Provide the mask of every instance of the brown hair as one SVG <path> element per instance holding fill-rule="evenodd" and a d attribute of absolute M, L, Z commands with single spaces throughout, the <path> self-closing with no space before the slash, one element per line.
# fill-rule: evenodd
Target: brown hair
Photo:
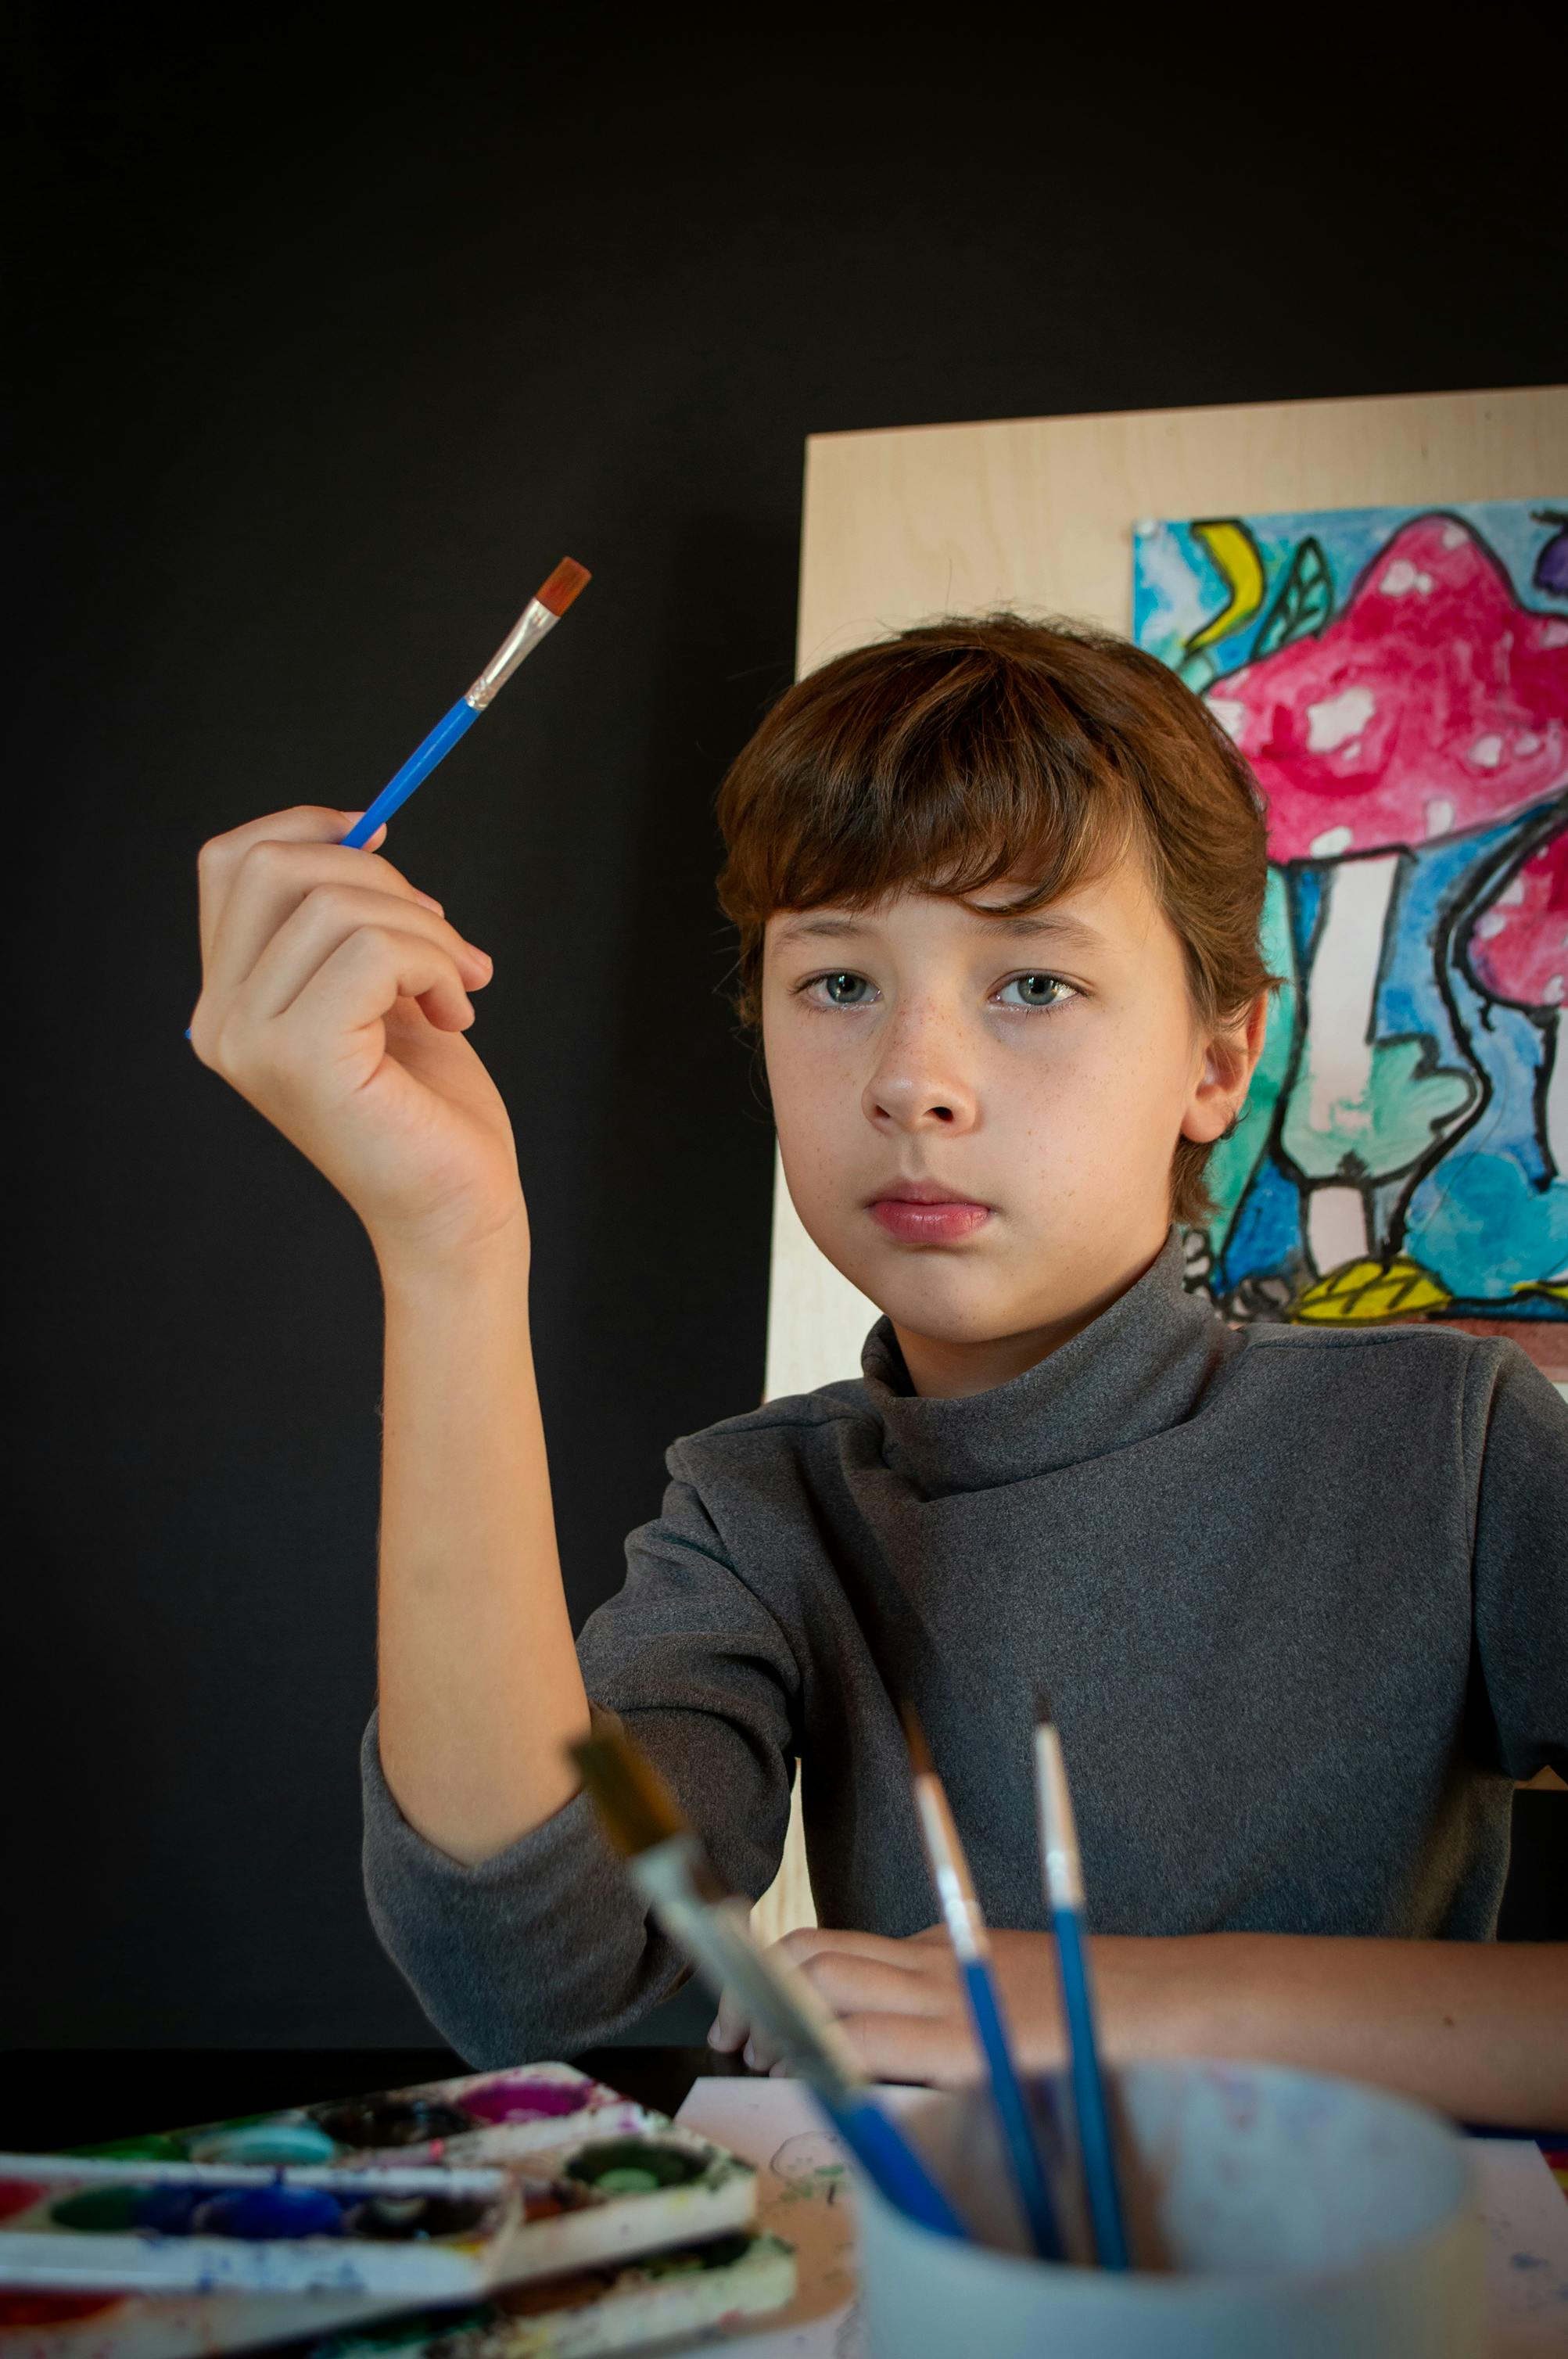
<path fill-rule="evenodd" d="M 1083 625 L 1002 614 L 927 623 L 833 659 L 787 690 L 730 766 L 717 801 L 727 859 L 718 881 L 719 901 L 740 932 L 738 1011 L 747 1027 L 758 1027 L 765 924 L 772 914 L 837 902 L 866 908 L 902 886 L 963 899 L 1014 873 L 1040 880 L 1022 908 L 1040 908 L 1102 871 L 1133 841 L 1142 841 L 1158 898 L 1182 943 L 1197 1021 L 1211 1033 L 1233 1024 L 1270 981 L 1258 942 L 1266 877 L 1265 816 L 1249 768 L 1205 705 L 1162 663 L 1113 634 Z M 1171 1169 L 1173 1217 L 1200 1222 L 1211 1209 L 1202 1176 L 1210 1147 L 1181 1138 Z"/>

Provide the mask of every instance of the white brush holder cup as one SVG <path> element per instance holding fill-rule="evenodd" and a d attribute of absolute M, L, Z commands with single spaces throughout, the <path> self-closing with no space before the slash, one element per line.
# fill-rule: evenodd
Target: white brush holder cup
<path fill-rule="evenodd" d="M 1130 2234 L 1141 2266 L 1125 2274 L 1039 2261 L 1028 2246 L 985 2091 L 923 2095 L 898 2116 L 979 2239 L 963 2244 L 919 2227 L 887 2204 L 856 2171 L 862 2309 L 869 2359 L 1038 2359 L 1048 2352 L 1085 2359 L 1477 2359 L 1483 2349 L 1483 2234 L 1465 2143 L 1443 2120 L 1416 2104 L 1358 2084 L 1271 2066 L 1186 2061 L 1132 2064 L 1115 2075 Z M 1066 2083 L 1048 2082 L 1060 2120 Z"/>

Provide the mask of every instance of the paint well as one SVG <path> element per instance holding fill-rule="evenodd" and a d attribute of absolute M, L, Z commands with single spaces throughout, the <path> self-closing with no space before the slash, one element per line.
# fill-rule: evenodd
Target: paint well
<path fill-rule="evenodd" d="M 117 2306 L 127 2298 L 120 2291 L 65 2294 L 16 2289 L 0 2291 L 0 2330 L 45 2327 L 71 2324 Z"/>
<path fill-rule="evenodd" d="M 173 2133 L 151 2133 L 122 2139 L 67 2149 L 70 2153 L 107 2159 L 144 2160 L 156 2163 L 183 2161 L 189 2158 L 189 2139 Z"/>
<path fill-rule="evenodd" d="M 488 2207 L 480 2201 L 440 2196 L 377 2197 L 351 2210 L 344 2223 L 347 2233 L 381 2241 L 421 2241 L 474 2235 L 480 2228 Z"/>
<path fill-rule="evenodd" d="M 471 2133 L 477 2125 L 474 2116 L 452 2104 L 431 2100 L 387 2097 L 371 2097 L 311 2108 L 311 2119 L 339 2145 L 354 2149 L 381 2149 L 411 2147 Z"/>
<path fill-rule="evenodd" d="M 340 2151 L 337 2141 L 323 2128 L 310 2121 L 284 2119 L 227 2129 L 200 2140 L 191 2149 L 194 2161 L 241 2164 L 307 2165 L 327 2162 Z"/>
<path fill-rule="evenodd" d="M 463 2093 L 463 2110 L 484 2123 L 494 2124 L 566 2116 L 583 2110 L 590 2093 L 583 2082 L 564 2082 L 519 2075 L 503 2077 Z"/>
<path fill-rule="evenodd" d="M 648 2192 L 688 2183 L 702 2177 L 707 2168 L 706 2158 L 683 2148 L 633 2137 L 596 2142 L 579 2150 L 566 2166 L 567 2174 L 604 2194 Z"/>
<path fill-rule="evenodd" d="M 249 2241 L 267 2241 L 342 2234 L 343 2221 L 343 2208 L 337 2197 L 326 2190 L 280 2184 L 226 2191 L 201 2202 L 194 2211 L 191 2224 L 196 2234 L 230 2236 Z"/>
<path fill-rule="evenodd" d="M 112 2186 L 85 2189 L 62 2199 L 52 2205 L 49 2217 L 55 2225 L 75 2233 L 100 2234 L 124 2233 L 138 2225 L 138 2205 L 150 2190 L 135 2187 Z"/>

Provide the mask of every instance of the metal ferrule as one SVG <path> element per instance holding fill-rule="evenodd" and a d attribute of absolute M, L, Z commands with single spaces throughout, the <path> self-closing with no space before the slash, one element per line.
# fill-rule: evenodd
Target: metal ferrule
<path fill-rule="evenodd" d="M 485 709 L 530 651 L 551 630 L 560 618 L 536 598 L 531 600 L 511 632 L 465 694 L 464 701 L 479 712 Z"/>
<path fill-rule="evenodd" d="M 1084 1896 L 1080 1854 L 1061 1740 L 1054 1723 L 1041 1723 L 1035 1731 L 1038 1798 L 1042 1856 L 1047 1897 L 1052 1909 L 1083 1910 Z"/>
<path fill-rule="evenodd" d="M 915 1797 L 924 1842 L 943 1918 L 959 1963 L 968 1965 L 989 1956 L 988 1936 L 944 1791 L 935 1776 L 922 1773 L 914 1779 Z"/>

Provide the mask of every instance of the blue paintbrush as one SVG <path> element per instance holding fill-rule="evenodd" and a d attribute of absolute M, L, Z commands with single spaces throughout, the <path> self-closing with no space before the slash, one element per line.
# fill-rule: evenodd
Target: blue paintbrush
<path fill-rule="evenodd" d="M 696 1836 L 653 1766 L 623 1735 L 592 1737 L 569 1748 L 608 1835 L 665 1930 L 685 1950 L 717 1993 L 727 1984 L 818 2099 L 851 2154 L 887 2202 L 927 2228 L 960 2238 L 967 2230 L 917 2152 L 878 2104 L 840 2027 L 802 1974 L 751 1938 L 748 1905 L 721 1888 Z"/>
<path fill-rule="evenodd" d="M 535 595 L 487 666 L 382 790 L 341 842 L 347 848 L 364 848 L 461 739 L 533 648 L 546 636 L 592 577 L 589 570 L 569 558 L 562 559 Z"/>
<path fill-rule="evenodd" d="M 589 571 L 568 557 L 561 561 L 528 604 L 488 665 L 378 795 L 343 842 L 348 848 L 362 848 L 410 796 L 480 716 L 528 655 L 552 628 L 591 578 Z"/>
<path fill-rule="evenodd" d="M 991 1942 L 949 1806 L 913 1709 L 900 1708 L 910 1759 L 914 1796 L 932 1879 L 963 1979 L 975 2027 L 990 2077 L 992 2093 L 1023 2212 L 1037 2252 L 1045 2259 L 1062 2261 L 1063 2247 L 1046 2167 L 1010 2049 L 1002 2000 L 993 1965 Z"/>
<path fill-rule="evenodd" d="M 1070 2046 L 1071 2082 L 1086 2195 L 1098 2260 L 1107 2269 L 1127 2269 L 1130 2263 L 1106 2093 L 1098 2057 L 1092 1991 L 1083 1932 L 1084 1899 L 1081 1861 L 1063 1755 L 1057 1728 L 1042 1698 L 1035 1734 L 1036 1773 L 1044 1887 L 1054 1930 L 1063 2008 Z"/>

